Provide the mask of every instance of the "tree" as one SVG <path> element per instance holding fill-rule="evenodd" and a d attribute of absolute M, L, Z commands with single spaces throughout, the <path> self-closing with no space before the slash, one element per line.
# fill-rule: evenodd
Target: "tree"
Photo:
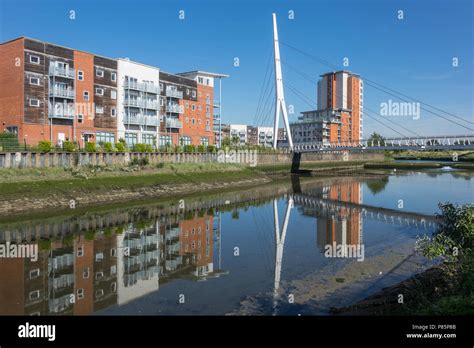
<path fill-rule="evenodd" d="M 231 141 L 230 137 L 226 136 L 222 141 L 222 146 L 229 146 L 231 145 Z"/>
<path fill-rule="evenodd" d="M 233 137 L 232 135 L 231 143 L 234 145 L 238 145 L 240 144 L 240 140 L 239 137 L 234 135 Z"/>
<path fill-rule="evenodd" d="M 384 146 L 385 144 L 385 138 L 381 135 L 375 132 L 373 132 L 371 136 L 370 136 L 368 140 L 368 144 L 372 146 L 378 146 L 380 142 L 380 146 Z"/>

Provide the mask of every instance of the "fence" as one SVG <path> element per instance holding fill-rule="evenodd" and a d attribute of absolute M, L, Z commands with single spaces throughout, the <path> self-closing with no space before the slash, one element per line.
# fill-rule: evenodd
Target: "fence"
<path fill-rule="evenodd" d="M 90 165 L 113 166 L 127 166 L 133 158 L 147 158 L 149 164 L 168 163 L 223 163 L 222 153 L 164 153 L 160 152 L 144 153 L 127 152 L 115 153 L 54 152 L 48 153 L 20 151 L 18 152 L 4 152 L 0 153 L 0 168 L 35 168 L 58 167 L 77 167 Z M 293 158 L 291 153 L 253 153 L 244 151 L 240 153 L 237 162 L 231 158 L 223 161 L 226 163 L 238 163 L 250 166 L 256 165 L 285 164 L 291 164 Z M 315 153 L 302 154 L 301 161 L 306 162 L 329 161 L 376 161 L 383 160 L 383 153 L 349 153 L 341 151 L 342 152 Z"/>

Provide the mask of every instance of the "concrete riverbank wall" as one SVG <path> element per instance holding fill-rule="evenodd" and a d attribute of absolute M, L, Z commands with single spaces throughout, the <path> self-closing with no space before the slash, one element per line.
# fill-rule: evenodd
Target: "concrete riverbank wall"
<path fill-rule="evenodd" d="M 90 165 L 113 166 L 127 166 L 135 158 L 147 158 L 150 164 L 167 163 L 238 163 L 250 166 L 261 165 L 292 164 L 293 153 L 258 153 L 250 151 L 243 151 L 233 152 L 231 151 L 227 153 L 135 153 L 131 152 L 119 153 L 79 153 L 55 152 L 51 153 L 29 152 L 12 152 L 0 153 L 0 169 L 5 168 L 36 168 L 59 167 L 78 167 Z M 339 151 L 335 152 L 305 153 L 301 154 L 301 162 L 334 161 L 382 161 L 384 157 L 383 153 L 369 152 L 356 152 Z"/>

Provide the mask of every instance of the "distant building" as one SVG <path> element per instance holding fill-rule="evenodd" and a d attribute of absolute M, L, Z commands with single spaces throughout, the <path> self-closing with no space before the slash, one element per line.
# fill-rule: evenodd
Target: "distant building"
<path fill-rule="evenodd" d="M 258 145 L 261 146 L 268 147 L 272 147 L 273 145 L 274 134 L 273 133 L 273 127 L 258 127 Z"/>
<path fill-rule="evenodd" d="M 291 124 L 291 130 L 294 143 L 321 143 L 326 146 L 332 143 L 357 142 L 362 139 L 363 105 L 363 83 L 359 76 L 348 71 L 338 71 L 323 74 L 318 83 L 317 92 L 318 110 L 304 111 L 299 118 L 299 122 Z"/>
<path fill-rule="evenodd" d="M 256 127 L 248 125 L 247 128 L 247 139 L 248 145 L 253 146 L 257 146 L 258 144 L 258 127 Z"/>
<path fill-rule="evenodd" d="M 243 146 L 247 144 L 247 125 L 243 124 L 230 124 L 230 134 L 231 142 L 236 136 L 238 139 L 237 144 Z"/>

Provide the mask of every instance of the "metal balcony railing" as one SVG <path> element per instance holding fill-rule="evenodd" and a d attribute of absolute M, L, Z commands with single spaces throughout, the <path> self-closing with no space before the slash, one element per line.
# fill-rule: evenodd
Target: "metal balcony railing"
<path fill-rule="evenodd" d="M 74 89 L 55 88 L 51 88 L 53 89 L 50 89 L 49 94 L 50 97 L 56 97 L 74 99 L 75 97 L 75 93 Z"/>
<path fill-rule="evenodd" d="M 124 102 L 124 106 L 134 107 L 143 108 L 144 108 L 146 103 L 142 100 L 138 99 L 125 99 Z"/>
<path fill-rule="evenodd" d="M 144 125 L 155 126 L 159 126 L 160 122 L 160 118 L 157 116 L 137 115 L 126 115 L 124 119 L 124 123 L 127 124 Z"/>
<path fill-rule="evenodd" d="M 166 95 L 167 97 L 171 97 L 181 99 L 183 98 L 183 92 L 181 92 L 176 90 L 170 89 L 166 89 Z"/>
<path fill-rule="evenodd" d="M 51 108 L 48 112 L 48 117 L 51 118 L 71 119 L 75 119 L 75 112 L 74 108 Z"/>
<path fill-rule="evenodd" d="M 165 122 L 166 128 L 176 128 L 178 129 L 182 128 L 182 122 L 176 119 L 172 118 L 167 118 Z"/>
<path fill-rule="evenodd" d="M 51 63 L 49 67 L 49 75 L 52 76 L 57 76 L 71 79 L 75 79 L 75 69 L 71 68 L 67 68 L 67 69 L 57 67 L 54 63 Z"/>
<path fill-rule="evenodd" d="M 149 93 L 158 94 L 160 93 L 160 89 L 159 86 L 149 83 L 141 83 L 135 82 L 125 81 L 124 86 L 125 89 L 130 89 Z"/>
<path fill-rule="evenodd" d="M 166 111 L 168 112 L 175 113 L 183 113 L 183 111 L 179 104 L 168 104 L 166 107 Z"/>

